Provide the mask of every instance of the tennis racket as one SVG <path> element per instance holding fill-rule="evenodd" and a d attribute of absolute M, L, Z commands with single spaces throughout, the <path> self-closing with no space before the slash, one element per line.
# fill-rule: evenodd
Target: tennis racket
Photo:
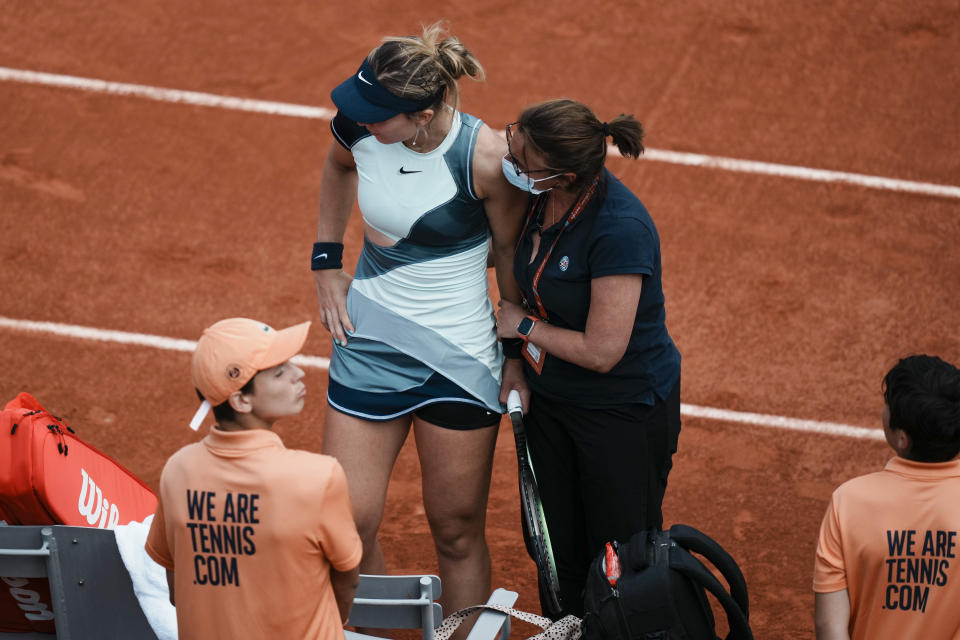
<path fill-rule="evenodd" d="M 508 396 L 507 408 L 511 418 L 515 439 L 518 462 L 518 475 L 524 537 L 527 551 L 537 566 L 540 597 L 544 615 L 553 618 L 559 617 L 562 611 L 556 564 L 552 549 L 547 525 L 531 460 L 523 423 L 522 405 L 519 394 L 516 390 L 511 390 Z"/>

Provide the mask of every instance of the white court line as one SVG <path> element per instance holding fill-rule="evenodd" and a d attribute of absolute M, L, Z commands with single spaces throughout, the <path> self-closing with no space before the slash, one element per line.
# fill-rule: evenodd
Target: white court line
<path fill-rule="evenodd" d="M 336 111 L 327 108 L 315 107 L 218 95 L 199 92 L 167 89 L 135 84 L 123 83 L 64 75 L 0 67 L 0 80 L 77 89 L 119 95 L 140 97 L 164 102 L 181 103 L 194 105 L 304 118 L 330 120 L 335 116 Z"/>
<path fill-rule="evenodd" d="M 191 91 L 185 91 L 33 71 L 0 67 L 0 80 L 69 88 L 121 95 L 133 96 L 166 102 L 181 103 L 311 119 L 331 120 L 336 110 L 318 107 L 231 97 Z M 867 188 L 960 199 L 960 186 L 911 181 L 869 175 L 698 154 L 648 148 L 643 157 L 652 161 L 735 172 L 758 174 L 820 182 L 849 184 Z"/>
<path fill-rule="evenodd" d="M 123 344 L 131 344 L 172 351 L 193 352 L 197 343 L 194 341 L 147 334 L 134 333 L 50 322 L 22 320 L 0 316 L 0 327 L 15 330 L 47 333 L 66 337 Z M 328 369 L 330 360 L 324 357 L 297 355 L 291 360 L 296 364 L 313 368 Z"/>
<path fill-rule="evenodd" d="M 698 154 L 654 149 L 646 149 L 642 157 L 652 160 L 683 165 L 798 179 L 817 182 L 849 184 L 868 188 L 960 199 L 960 187 L 912 181 L 860 174 L 787 165 Z"/>
<path fill-rule="evenodd" d="M 733 422 L 814 433 L 818 433 L 853 438 L 883 440 L 884 436 L 881 430 L 829 422 L 824 422 L 792 418 L 774 415 L 743 412 L 692 405 L 681 403 L 681 413 L 686 416 L 720 421 Z"/>
<path fill-rule="evenodd" d="M 834 423 L 798 419 L 780 416 L 727 410 L 686 404 L 681 404 L 681 413 L 687 416 L 727 422 L 732 422 L 853 438 L 883 440 L 883 435 L 880 430 Z M 23 320 L 0 316 L 0 328 L 46 333 L 79 339 L 139 345 L 159 349 L 192 353 L 196 345 L 194 341 L 151 335 L 48 322 Z M 329 369 L 329 359 L 324 357 L 298 355 L 292 361 L 298 365 L 320 369 Z"/>

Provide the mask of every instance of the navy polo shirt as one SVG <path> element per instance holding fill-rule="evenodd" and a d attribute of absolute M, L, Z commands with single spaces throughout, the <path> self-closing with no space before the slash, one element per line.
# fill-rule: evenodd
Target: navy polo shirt
<path fill-rule="evenodd" d="M 636 403 L 653 404 L 656 398 L 665 399 L 679 378 L 681 357 L 666 328 L 659 236 L 650 215 L 637 197 L 605 168 L 597 192 L 576 221 L 563 230 L 563 222 L 543 230 L 537 257 L 531 262 L 534 226 L 531 222 L 519 242 L 514 264 L 514 275 L 530 308 L 536 308 L 532 287 L 533 278 L 545 255 L 559 234 L 559 240 L 551 253 L 537 287 L 550 324 L 583 333 L 590 308 L 592 278 L 618 274 L 642 274 L 644 279 L 631 337 L 623 358 L 607 373 L 598 373 L 547 354 L 540 376 L 523 361 L 527 380 L 533 391 L 558 402 L 590 408 L 603 408 Z"/>

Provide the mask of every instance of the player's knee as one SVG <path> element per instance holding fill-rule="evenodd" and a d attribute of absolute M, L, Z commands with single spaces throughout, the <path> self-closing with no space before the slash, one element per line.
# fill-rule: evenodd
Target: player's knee
<path fill-rule="evenodd" d="M 446 537 L 434 536 L 436 549 L 439 556 L 449 560 L 463 560 L 477 556 L 478 550 L 484 549 L 485 540 L 482 534 L 480 535 L 463 535 L 456 537 Z"/>
<path fill-rule="evenodd" d="M 470 514 L 430 519 L 431 531 L 439 554 L 445 557 L 455 559 L 468 557 L 476 553 L 477 549 L 485 543 L 484 532 L 484 521 L 482 515 Z"/>
<path fill-rule="evenodd" d="M 358 510 L 354 513 L 356 526 L 365 550 L 375 543 L 378 531 L 381 521 L 381 514 L 377 513 L 366 513 L 362 510 Z"/>

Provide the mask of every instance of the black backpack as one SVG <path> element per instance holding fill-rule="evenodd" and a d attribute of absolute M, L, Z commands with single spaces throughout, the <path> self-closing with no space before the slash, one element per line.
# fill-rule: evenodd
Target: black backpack
<path fill-rule="evenodd" d="M 748 595 L 743 575 L 733 558 L 714 540 L 690 526 L 674 525 L 667 531 L 639 531 L 625 544 L 611 543 L 619 561 L 621 575 L 613 588 L 605 573 L 605 551 L 601 553 L 590 565 L 584 592 L 583 640 L 716 640 L 715 622 L 705 590 L 713 594 L 725 610 L 730 631 L 726 640 L 753 640 L 748 620 Z M 692 550 L 711 562 L 720 572 L 729 585 L 729 592 L 693 554 Z"/>

